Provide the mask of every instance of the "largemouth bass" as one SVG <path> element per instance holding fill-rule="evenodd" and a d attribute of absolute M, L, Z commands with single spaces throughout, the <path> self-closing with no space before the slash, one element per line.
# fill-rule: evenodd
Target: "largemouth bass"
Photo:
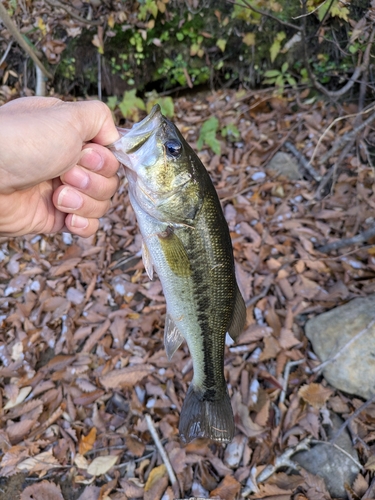
<path fill-rule="evenodd" d="M 229 231 L 217 194 L 208 173 L 196 154 L 183 138 L 176 126 L 161 114 L 160 108 L 157 104 L 145 119 L 129 129 L 119 129 L 121 138 L 109 147 L 124 166 L 129 185 L 130 202 L 135 212 L 143 240 L 143 262 L 151 280 L 155 269 L 160 279 L 166 300 L 167 309 L 164 338 L 166 352 L 170 360 L 185 338 L 192 357 L 194 374 L 181 411 L 179 429 L 182 438 L 186 443 L 197 437 L 206 437 L 219 442 L 230 442 L 234 434 L 234 420 L 224 375 L 224 352 L 226 331 L 235 340 L 243 328 L 246 314 L 245 304 L 236 282 L 233 253 Z"/>

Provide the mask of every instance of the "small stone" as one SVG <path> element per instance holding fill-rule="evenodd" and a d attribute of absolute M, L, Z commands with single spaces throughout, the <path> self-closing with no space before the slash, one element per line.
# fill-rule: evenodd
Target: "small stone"
<path fill-rule="evenodd" d="M 322 362 L 334 356 L 337 352 L 360 332 L 365 329 L 375 317 L 375 294 L 355 299 L 343 305 L 317 316 L 306 323 L 305 332 L 312 344 L 313 350 Z M 366 399 L 372 397 L 375 392 L 375 325 L 346 348 L 339 357 L 328 364 L 323 370 L 323 374 L 326 380 L 334 387 L 348 393 L 360 396 Z"/>
<path fill-rule="evenodd" d="M 317 444 L 307 451 L 298 452 L 292 456 L 292 460 L 300 465 L 307 471 L 324 479 L 327 489 L 333 498 L 347 498 L 345 483 L 352 485 L 360 470 L 354 461 L 358 461 L 358 455 L 352 444 L 350 437 L 346 429 L 335 441 L 337 448 L 328 443 Z M 332 438 L 340 427 L 343 422 L 338 415 L 331 412 L 330 416 L 333 424 L 333 428 L 326 427 L 328 439 Z M 353 457 L 353 460 L 341 450 L 343 450 Z"/>
<path fill-rule="evenodd" d="M 299 170 L 298 163 L 294 157 L 287 153 L 281 152 L 277 152 L 266 166 L 266 170 L 270 171 L 274 174 L 280 175 L 288 179 L 293 180 L 298 180 L 303 178 Z"/>

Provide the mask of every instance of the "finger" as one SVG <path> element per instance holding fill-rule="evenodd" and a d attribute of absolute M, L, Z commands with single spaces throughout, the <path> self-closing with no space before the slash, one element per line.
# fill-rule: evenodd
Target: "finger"
<path fill-rule="evenodd" d="M 72 233 L 85 238 L 89 237 L 96 233 L 99 228 L 99 220 L 95 218 L 87 218 L 74 214 L 68 214 L 65 219 L 65 223 L 66 229 Z"/>
<path fill-rule="evenodd" d="M 118 161 L 110 150 L 98 144 L 90 143 L 84 147 L 82 151 L 81 156 L 77 163 L 79 165 L 86 168 L 91 171 L 97 172 L 106 177 L 111 177 L 115 175 L 118 170 L 120 165 Z"/>
<path fill-rule="evenodd" d="M 119 179 L 117 175 L 107 178 L 99 174 L 90 171 L 77 165 L 74 167 L 61 177 L 63 184 L 76 188 L 81 192 L 92 198 L 100 201 L 104 201 L 110 199 L 114 195 L 118 188 L 119 184 Z"/>
<path fill-rule="evenodd" d="M 107 212 L 111 205 L 110 199 L 100 201 L 89 196 L 81 192 L 76 189 L 66 185 L 63 185 L 55 190 L 53 197 L 53 202 L 56 208 L 62 212 L 67 213 L 73 213 L 80 216 L 88 218 L 100 218 Z"/>

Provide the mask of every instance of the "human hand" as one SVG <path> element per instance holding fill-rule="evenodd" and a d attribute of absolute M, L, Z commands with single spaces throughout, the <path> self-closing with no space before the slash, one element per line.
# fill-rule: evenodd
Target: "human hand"
<path fill-rule="evenodd" d="M 66 231 L 85 237 L 95 234 L 99 226 L 99 218 L 103 216 L 110 206 L 110 199 L 118 188 L 117 172 L 119 164 L 113 154 L 105 147 L 119 138 L 109 107 L 98 101 L 64 102 L 54 98 L 28 97 L 15 100 L 0 107 L 0 236 L 15 236 L 29 234 L 51 233 Z"/>

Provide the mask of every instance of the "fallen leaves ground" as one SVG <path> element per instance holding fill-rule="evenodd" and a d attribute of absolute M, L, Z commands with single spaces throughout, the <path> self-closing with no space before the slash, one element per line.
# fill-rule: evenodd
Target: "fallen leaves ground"
<path fill-rule="evenodd" d="M 346 420 L 363 401 L 336 391 L 310 369 L 319 364 L 302 330 L 306 319 L 351 299 L 375 292 L 375 252 L 371 242 L 326 254 L 317 251 L 320 245 L 364 231 L 374 224 L 374 173 L 364 152 L 375 136 L 368 127 L 357 145 L 339 166 L 332 191 L 316 198 L 317 184 L 309 179 L 289 180 L 264 169 L 270 159 L 288 140 L 309 160 L 314 153 L 316 174 L 323 175 L 338 156 L 319 168 L 318 161 L 336 139 L 352 129 L 355 117 L 340 120 L 322 137 L 323 132 L 339 114 L 332 105 L 301 95 L 299 102 L 265 93 L 228 91 L 175 99 L 176 123 L 194 149 L 202 121 L 215 114 L 221 125 L 235 124 L 242 137 L 233 143 L 222 140 L 222 156 L 213 155 L 210 149 L 199 152 L 216 185 L 231 232 L 240 287 L 247 303 L 247 325 L 237 344 L 226 347 L 225 367 L 237 428 L 234 442 L 226 447 L 203 441 L 182 445 L 177 432 L 179 413 L 193 371 L 186 344 L 168 361 L 162 344 L 165 304 L 159 280 L 149 281 L 140 258 L 141 241 L 125 184 L 120 189 L 96 236 L 86 240 L 65 234 L 0 240 L 0 357 L 1 361 L 0 424 L 0 498 L 9 498 L 8 486 L 16 473 L 23 473 L 21 499 L 80 500 L 172 499 L 183 497 L 297 499 L 331 498 L 319 478 L 285 468 L 274 471 L 269 480 L 256 485 L 256 476 L 289 447 L 294 447 L 307 436 L 325 440 L 322 422 L 331 408 Z M 352 498 L 372 498 L 375 427 L 373 403 L 350 423 L 363 469 L 353 486 Z M 150 414 L 179 483 L 172 489 L 166 469 L 148 429 L 145 415 Z M 343 114 L 355 114 L 355 105 L 343 105 Z"/>

